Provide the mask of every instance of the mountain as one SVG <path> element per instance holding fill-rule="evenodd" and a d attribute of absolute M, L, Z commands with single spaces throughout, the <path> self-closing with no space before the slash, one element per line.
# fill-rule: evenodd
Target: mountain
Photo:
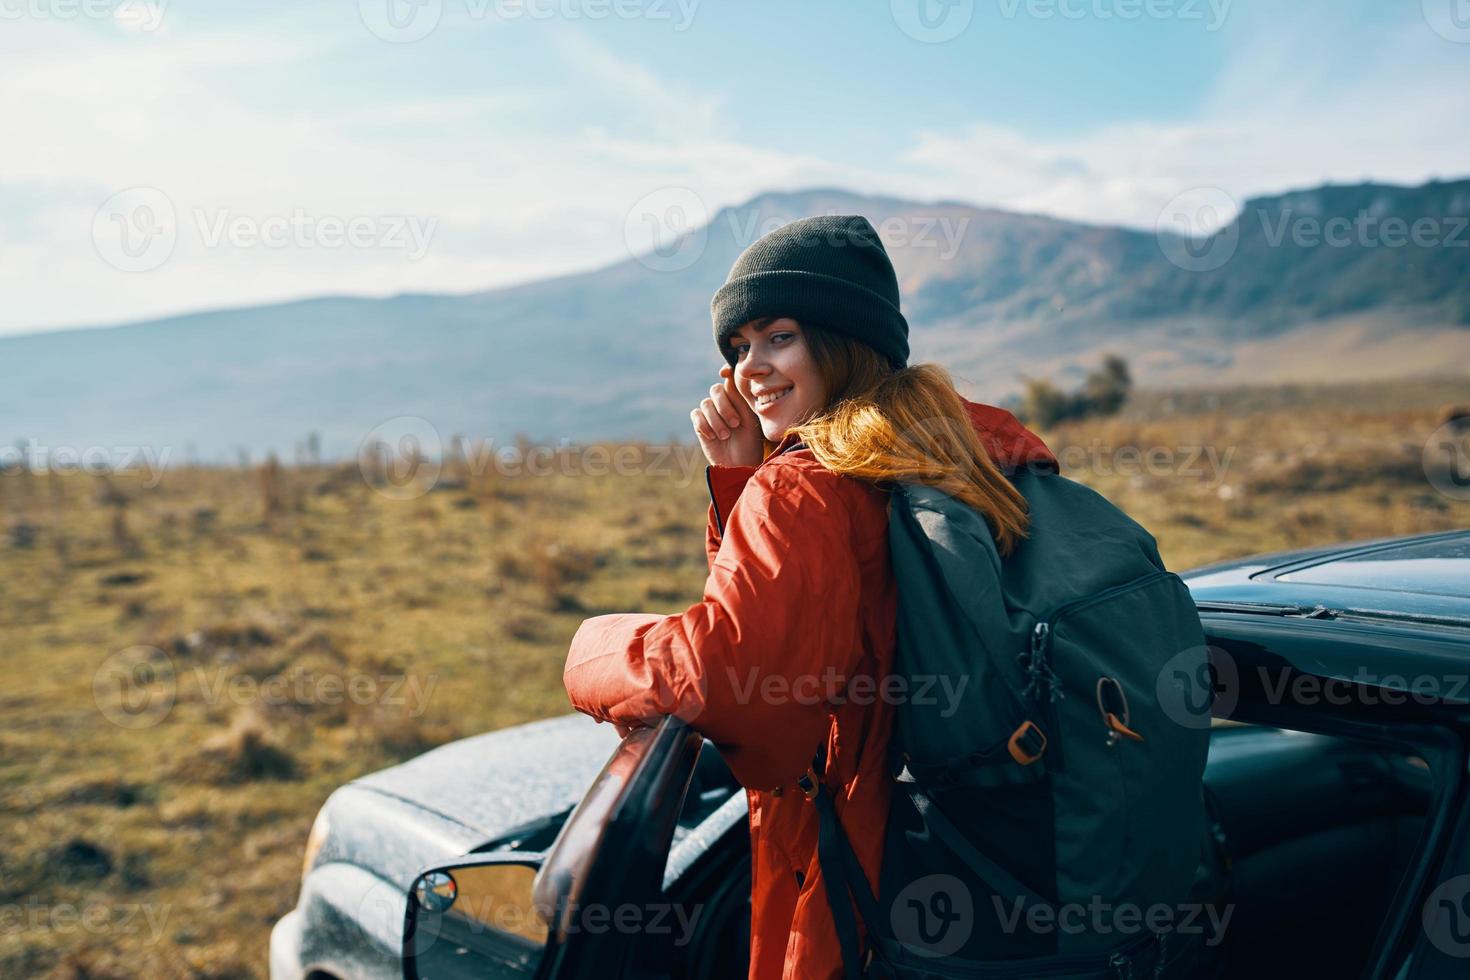
<path fill-rule="evenodd" d="M 316 431 L 328 456 L 350 455 L 373 427 L 398 415 L 427 418 L 445 439 L 455 432 L 507 441 L 520 432 L 538 441 L 687 437 L 688 411 L 706 394 L 720 364 L 711 336 L 708 303 L 743 247 L 779 224 L 816 213 L 863 213 L 882 233 L 899 275 L 915 360 L 936 360 L 952 369 L 966 396 L 994 401 L 1016 391 L 1023 373 L 1072 383 L 1111 350 L 1127 356 L 1140 383 L 1149 385 L 1407 376 L 1465 370 L 1470 353 L 1470 179 L 1408 187 L 1374 184 L 1328 186 L 1248 201 L 1236 219 L 1205 241 L 944 202 L 928 204 L 830 189 L 767 194 L 718 214 L 665 249 L 578 274 L 466 295 L 404 295 L 383 299 L 337 297 L 188 315 L 120 326 L 0 337 L 0 442 L 34 439 L 40 446 L 173 447 L 173 458 L 233 459 L 237 447 L 286 452 Z"/>

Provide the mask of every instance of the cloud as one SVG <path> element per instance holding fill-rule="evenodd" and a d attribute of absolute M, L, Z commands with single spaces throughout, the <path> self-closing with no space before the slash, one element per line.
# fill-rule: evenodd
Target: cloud
<path fill-rule="evenodd" d="M 605 264 L 626 257 L 625 220 L 660 188 L 690 187 L 711 213 L 766 191 L 827 185 L 910 198 L 963 200 L 1084 221 L 1150 227 L 1166 201 L 1191 188 L 1219 186 L 1237 198 L 1336 180 L 1418 180 L 1463 174 L 1470 156 L 1470 91 L 1462 83 L 1465 46 L 1445 42 L 1418 19 L 1369 31 L 1323 18 L 1253 23 L 1238 9 L 1230 26 L 1230 59 L 1211 92 L 1186 119 L 1116 121 L 1066 136 L 1043 136 L 973 118 L 942 130 L 894 131 L 893 143 L 908 146 L 890 168 L 840 156 L 830 143 L 793 153 L 739 138 L 727 98 L 611 47 L 576 26 L 517 33 L 497 23 L 472 36 L 489 57 L 503 44 L 545 44 L 546 72 L 508 89 L 426 89 L 405 81 L 389 97 L 355 98 L 340 70 L 410 72 L 432 48 L 389 45 L 316 22 L 265 20 L 209 34 L 171 5 L 159 33 L 71 30 L 74 25 L 7 22 L 0 48 L 6 91 L 29 94 L 0 103 L 0 331 L 129 320 L 170 313 L 326 294 L 384 295 L 402 291 L 473 291 Z M 301 213 L 313 219 L 414 217 L 434 228 L 423 259 L 387 248 L 209 247 L 201 230 L 237 218 L 258 224 Z M 130 273 L 107 263 L 92 239 L 99 206 L 120 190 L 156 187 L 176 211 L 178 242 L 161 267 Z M 459 38 L 445 29 L 424 46 Z"/>
<path fill-rule="evenodd" d="M 1247 197 L 1336 181 L 1382 180 L 1415 183 L 1431 178 L 1460 176 L 1470 170 L 1470 90 L 1464 86 L 1463 46 L 1446 43 L 1417 20 L 1385 32 L 1370 45 L 1350 44 L 1319 21 L 1298 25 L 1278 24 L 1250 32 L 1197 114 L 1186 122 L 1117 122 L 1066 138 L 1036 139 L 1015 130 L 972 122 L 950 131 L 922 131 L 903 159 L 916 170 L 915 183 L 931 195 L 953 196 L 1009 209 L 1040 212 L 1090 223 L 1115 223 L 1151 229 L 1164 204 L 1187 190 L 1220 187 L 1242 204 Z M 1308 60 L 1332 51 L 1346 64 Z"/>

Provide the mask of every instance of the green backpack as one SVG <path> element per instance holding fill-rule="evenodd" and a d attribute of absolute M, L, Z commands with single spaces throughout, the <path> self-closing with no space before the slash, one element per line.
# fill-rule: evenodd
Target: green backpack
<path fill-rule="evenodd" d="M 908 483 L 891 486 L 888 540 L 899 593 L 895 673 L 907 682 L 895 712 L 892 763 L 894 780 L 879 893 L 873 896 L 821 784 L 803 784 L 821 811 L 819 854 L 849 978 L 863 974 L 906 978 L 1202 976 L 1207 920 L 1200 908 L 1202 853 L 1209 832 L 1201 781 L 1208 747 L 1212 690 L 1202 627 L 1186 585 L 1164 567 L 1152 535 L 1094 490 L 1054 473 L 1022 468 L 1008 475 L 1029 506 L 1029 535 L 1003 560 L 979 512 L 930 486 Z M 870 953 L 860 962 L 853 901 L 867 926 Z"/>

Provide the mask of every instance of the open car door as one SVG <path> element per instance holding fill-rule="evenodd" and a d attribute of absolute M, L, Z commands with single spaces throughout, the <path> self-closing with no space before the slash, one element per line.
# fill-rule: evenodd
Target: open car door
<path fill-rule="evenodd" d="M 459 977 L 520 976 L 549 980 L 638 980 L 669 975 L 674 915 L 663 892 L 663 877 L 674 831 L 704 740 L 684 722 L 670 716 L 654 728 L 635 730 L 622 741 L 545 854 L 511 851 L 467 855 L 452 863 L 423 870 L 409 892 L 404 930 L 404 967 L 407 980 L 452 980 Z"/>

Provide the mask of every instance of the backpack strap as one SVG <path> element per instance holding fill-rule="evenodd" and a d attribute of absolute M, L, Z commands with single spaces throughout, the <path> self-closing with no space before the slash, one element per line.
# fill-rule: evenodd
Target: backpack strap
<path fill-rule="evenodd" d="M 858 859 L 842 827 L 830 794 L 821 780 L 825 770 L 825 744 L 817 750 L 812 767 L 798 781 L 798 785 L 817 808 L 819 820 L 818 854 L 819 864 L 842 954 L 845 980 L 860 980 L 866 971 L 877 936 L 874 925 L 878 918 L 877 902 Z M 852 905 L 854 899 L 857 903 L 869 934 L 869 951 L 864 957 Z"/>
<path fill-rule="evenodd" d="M 1033 906 L 1049 907 L 1053 904 L 1025 885 L 973 845 L 945 814 L 932 797 L 913 782 L 899 782 L 896 788 L 905 794 L 920 815 L 926 827 L 947 846 L 956 857 L 1001 897 L 1022 899 Z"/>

